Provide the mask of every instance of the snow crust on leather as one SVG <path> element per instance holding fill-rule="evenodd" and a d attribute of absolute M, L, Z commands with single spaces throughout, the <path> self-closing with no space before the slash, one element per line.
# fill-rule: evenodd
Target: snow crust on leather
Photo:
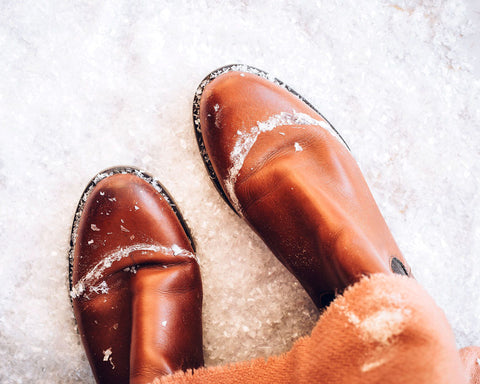
<path fill-rule="evenodd" d="M 237 130 L 237 134 L 238 138 L 236 142 L 233 150 L 230 155 L 232 164 L 227 177 L 224 181 L 226 190 L 232 204 L 238 213 L 242 214 L 242 209 L 235 192 L 235 185 L 238 175 L 242 168 L 245 160 L 260 134 L 266 132 L 271 131 L 282 126 L 289 126 L 306 125 L 313 125 L 320 126 L 328 131 L 341 141 L 327 122 L 323 120 L 317 120 L 306 114 L 293 111 L 289 112 L 282 112 L 269 117 L 267 121 L 258 121 L 256 126 L 252 127 L 248 131 Z"/>
<path fill-rule="evenodd" d="M 189 257 L 196 259 L 195 255 L 189 251 L 181 248 L 175 244 L 171 247 L 167 247 L 155 244 L 141 243 L 117 249 L 104 256 L 103 259 L 96 264 L 83 276 L 79 280 L 72 288 L 70 292 L 71 299 L 75 299 L 84 296 L 88 299 L 91 294 L 108 294 L 108 285 L 104 280 L 99 282 L 104 275 L 104 272 L 114 264 L 122 259 L 130 257 L 135 252 L 141 252 L 145 253 L 159 252 L 164 255 Z M 126 269 L 132 269 L 132 267 Z"/>

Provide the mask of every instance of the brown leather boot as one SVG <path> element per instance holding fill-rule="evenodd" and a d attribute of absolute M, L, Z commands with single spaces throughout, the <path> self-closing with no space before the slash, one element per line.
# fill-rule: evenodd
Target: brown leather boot
<path fill-rule="evenodd" d="M 201 312 L 202 308 L 202 289 L 200 272 L 189 233 L 176 206 L 163 187 L 151 177 L 133 168 L 115 168 L 105 171 L 92 180 L 82 196 L 75 217 L 72 233 L 70 260 L 70 291 L 79 332 L 97 383 L 148 383 L 161 376 L 182 369 L 196 368 L 203 365 Z"/>
<path fill-rule="evenodd" d="M 365 275 L 381 272 L 410 275 L 410 269 L 395 242 L 348 147 L 338 133 L 319 112 L 289 87 L 260 70 L 243 65 L 231 65 L 214 71 L 202 81 L 196 93 L 194 103 L 194 123 L 200 150 L 207 168 L 219 191 L 232 208 L 247 221 L 282 263 L 296 276 L 318 307 L 328 304 L 336 294 Z"/>

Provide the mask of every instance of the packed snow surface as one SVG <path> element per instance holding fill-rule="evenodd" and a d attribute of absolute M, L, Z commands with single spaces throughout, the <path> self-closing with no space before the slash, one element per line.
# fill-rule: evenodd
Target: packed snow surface
<path fill-rule="evenodd" d="M 67 254 L 73 215 L 84 188 L 95 174 L 114 165 L 132 165 L 146 170 L 165 184 L 180 207 L 195 237 L 204 285 L 204 347 L 207 366 L 282 353 L 299 337 L 310 332 L 319 315 L 303 290 L 246 224 L 224 202 L 209 179 L 196 145 L 191 116 L 193 95 L 202 78 L 217 67 L 233 63 L 245 63 L 266 70 L 297 90 L 323 113 L 349 144 L 399 245 L 418 279 L 444 310 L 454 330 L 459 347 L 480 343 L 480 260 L 480 4 L 475 0 L 292 1 L 288 0 L 162 1 L 7 1 L 0 2 L 0 287 L 0 383 L 94 383 L 77 331 L 69 299 Z M 106 349 L 105 356 L 113 365 L 116 351 Z"/>

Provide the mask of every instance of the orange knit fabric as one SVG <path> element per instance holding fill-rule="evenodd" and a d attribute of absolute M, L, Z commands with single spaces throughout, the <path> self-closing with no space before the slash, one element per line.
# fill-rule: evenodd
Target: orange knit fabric
<path fill-rule="evenodd" d="M 460 351 L 460 355 L 463 362 L 469 380 L 469 384 L 480 384 L 480 347 L 475 347 L 471 346 L 471 347 L 464 348 Z"/>
<path fill-rule="evenodd" d="M 155 384 L 177 383 L 242 384 L 282 384 L 291 383 L 306 384 L 317 383 L 334 384 L 379 383 L 462 384 L 467 383 L 470 374 L 470 383 L 477 383 L 472 369 L 476 369 L 474 357 L 478 350 L 470 353 L 464 360 L 465 367 L 471 365 L 467 374 L 455 346 L 453 333 L 442 311 L 414 279 L 398 276 L 375 275 L 364 279 L 347 290 L 330 305 L 320 318 L 310 336 L 298 340 L 288 353 L 267 359 L 258 359 L 220 367 L 204 368 L 185 373 L 181 372 L 153 380 Z"/>

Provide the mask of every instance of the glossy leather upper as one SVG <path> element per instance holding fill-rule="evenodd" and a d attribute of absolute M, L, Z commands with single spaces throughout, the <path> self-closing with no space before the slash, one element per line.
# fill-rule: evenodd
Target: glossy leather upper
<path fill-rule="evenodd" d="M 199 266 L 194 256 L 192 247 L 176 215 L 162 195 L 143 179 L 133 174 L 115 174 L 100 181 L 89 194 L 79 221 L 74 251 L 73 278 L 73 306 L 80 334 L 97 383 L 143 383 L 152 381 L 157 377 L 180 369 L 195 368 L 203 365 L 201 312 L 202 306 L 202 290 Z"/>
<path fill-rule="evenodd" d="M 299 280 L 317 305 L 321 308 L 324 294 L 342 290 L 364 275 L 380 272 L 392 273 L 390 265 L 392 257 L 398 258 L 410 271 L 387 226 L 355 161 L 343 143 L 332 134 L 326 121 L 305 103 L 284 88 L 254 74 L 238 72 L 227 72 L 210 82 L 204 89 L 200 104 L 200 121 L 202 135 L 208 155 L 220 183 L 233 205 L 265 242 L 278 258 Z"/>

